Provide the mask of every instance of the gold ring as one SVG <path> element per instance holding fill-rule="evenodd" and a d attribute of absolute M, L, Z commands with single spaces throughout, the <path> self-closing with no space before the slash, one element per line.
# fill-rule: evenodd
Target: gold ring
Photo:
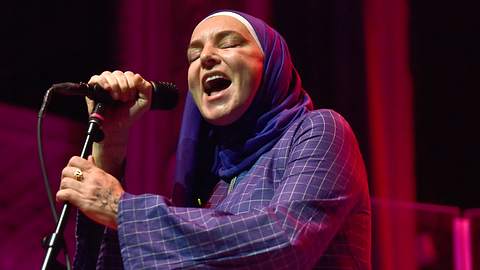
<path fill-rule="evenodd" d="M 83 172 L 78 168 L 76 168 L 74 172 L 74 176 L 77 181 L 82 181 L 83 179 Z"/>

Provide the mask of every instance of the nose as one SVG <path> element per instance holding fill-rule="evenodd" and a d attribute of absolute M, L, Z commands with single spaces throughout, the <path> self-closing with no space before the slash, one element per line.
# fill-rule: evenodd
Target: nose
<path fill-rule="evenodd" d="M 216 65 L 220 63 L 220 59 L 215 49 L 211 46 L 205 46 L 202 51 L 201 56 L 200 54 L 200 59 L 202 67 L 206 69 L 210 69 L 214 67 Z"/>

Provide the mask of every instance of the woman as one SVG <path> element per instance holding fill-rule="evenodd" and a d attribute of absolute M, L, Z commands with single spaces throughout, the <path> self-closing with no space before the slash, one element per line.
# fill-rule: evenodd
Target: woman
<path fill-rule="evenodd" d="M 77 226 L 78 243 L 75 264 L 78 268 L 102 267 L 108 269 L 122 266 L 127 269 L 152 268 L 217 268 L 300 269 L 319 268 L 370 269 L 370 206 L 365 169 L 354 135 L 344 119 L 332 110 L 312 110 L 312 104 L 291 61 L 286 43 L 277 32 L 257 18 L 238 12 L 223 11 L 212 14 L 199 23 L 193 32 L 187 54 L 189 62 L 188 80 L 189 88 L 177 153 L 177 169 L 173 203 L 163 196 L 147 194 L 133 195 L 124 191 L 117 179 L 121 177 L 129 126 L 149 107 L 152 86 L 139 75 L 128 72 L 106 72 L 91 78 L 90 83 L 97 83 L 111 92 L 113 98 L 124 102 L 121 107 L 111 108 L 109 126 L 103 127 L 107 137 L 102 143 L 94 145 L 93 156 L 86 160 L 74 156 L 62 173 L 61 187 L 57 194 L 57 200 L 70 202 L 81 210 Z M 104 233 L 83 214 L 108 228 Z M 97 260 L 99 240 L 101 254 Z"/>

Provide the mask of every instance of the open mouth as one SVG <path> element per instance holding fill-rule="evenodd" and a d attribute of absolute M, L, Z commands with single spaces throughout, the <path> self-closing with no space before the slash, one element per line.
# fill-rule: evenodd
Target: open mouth
<path fill-rule="evenodd" d="M 216 75 L 209 76 L 204 79 L 203 86 L 205 92 L 208 96 L 212 96 L 211 95 L 219 92 L 226 89 L 227 88 L 231 85 L 232 81 L 225 76 L 216 74 Z"/>

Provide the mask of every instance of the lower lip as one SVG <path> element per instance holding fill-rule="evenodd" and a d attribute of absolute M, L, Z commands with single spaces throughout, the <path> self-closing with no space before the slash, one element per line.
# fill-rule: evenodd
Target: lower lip
<path fill-rule="evenodd" d="M 211 95 L 209 95 L 205 94 L 204 97 L 205 101 L 210 102 L 212 102 L 222 98 L 226 95 L 231 86 L 231 85 L 226 88 L 222 90 L 217 92 L 211 93 Z"/>

